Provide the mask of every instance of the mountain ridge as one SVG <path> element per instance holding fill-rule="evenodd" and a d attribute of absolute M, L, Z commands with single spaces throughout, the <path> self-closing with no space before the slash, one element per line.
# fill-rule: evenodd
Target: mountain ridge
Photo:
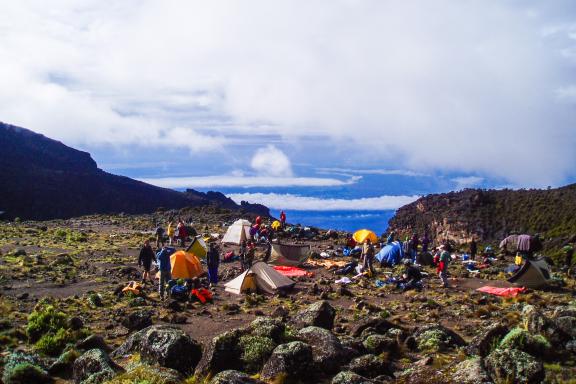
<path fill-rule="evenodd" d="M 89 153 L 72 148 L 58 141 L 24 128 L 0 122 L 0 177 L 3 182 L 0 186 L 0 211 L 4 211 L 4 218 L 14 218 L 43 220 L 75 217 L 90 214 L 126 213 L 131 214 L 152 212 L 158 208 L 175 209 L 213 204 L 232 210 L 241 210 L 269 217 L 269 209 L 261 205 L 244 203 L 239 205 L 219 192 L 202 193 L 191 189 L 181 192 L 155 186 L 123 176 L 111 174 L 100 169 Z"/>

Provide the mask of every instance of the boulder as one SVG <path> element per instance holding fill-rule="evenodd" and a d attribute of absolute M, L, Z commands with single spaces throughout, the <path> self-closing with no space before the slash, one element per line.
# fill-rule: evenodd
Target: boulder
<path fill-rule="evenodd" d="M 303 328 L 309 326 L 315 326 L 324 328 L 330 330 L 333 328 L 336 311 L 327 301 L 319 301 L 312 304 L 305 309 L 298 312 L 292 319 L 293 324 L 298 328 Z"/>
<path fill-rule="evenodd" d="M 212 376 L 221 371 L 228 370 L 242 370 L 241 361 L 242 350 L 240 346 L 240 338 L 247 333 L 245 330 L 235 329 L 214 337 L 203 352 L 202 357 L 195 370 L 195 376 L 202 377 Z"/>
<path fill-rule="evenodd" d="M 561 317 L 557 317 L 554 321 L 559 329 L 564 333 L 570 336 L 571 338 L 576 339 L 576 317 L 570 316 L 559 316 Z"/>
<path fill-rule="evenodd" d="M 118 373 L 122 371 L 122 368 L 115 364 L 106 353 L 98 349 L 93 349 L 86 352 L 76 360 L 73 365 L 73 376 L 76 384 L 99 384 L 111 379 Z"/>
<path fill-rule="evenodd" d="M 452 378 L 455 383 L 466 384 L 492 384 L 492 382 L 482 363 L 481 357 L 475 357 L 463 361 L 457 365 L 453 374 Z"/>
<path fill-rule="evenodd" d="M 79 317 L 73 317 L 69 319 L 68 324 L 70 329 L 75 330 L 79 330 L 84 327 L 84 323 L 83 320 Z"/>
<path fill-rule="evenodd" d="M 567 317 L 576 317 L 576 306 L 560 306 L 556 307 L 553 313 L 552 318 L 556 319 L 556 318 L 569 316 Z"/>
<path fill-rule="evenodd" d="M 547 317 L 532 305 L 525 305 L 522 311 L 523 323 L 525 324 L 528 331 L 533 334 L 541 334 L 554 345 L 562 345 L 571 339 L 569 335 L 560 329 L 555 322 Z"/>
<path fill-rule="evenodd" d="M 309 377 L 313 371 L 313 362 L 312 349 L 309 345 L 299 341 L 295 341 L 286 344 L 282 344 L 275 348 L 271 356 L 264 366 L 261 373 L 261 378 L 265 381 L 270 381 L 282 377 L 288 382 L 298 381 L 303 377 Z"/>
<path fill-rule="evenodd" d="M 3 384 L 23 384 L 34 383 L 45 384 L 52 383 L 52 379 L 49 375 L 40 365 L 39 359 L 33 355 L 29 355 L 19 351 L 10 354 L 5 358 L 2 379 Z"/>
<path fill-rule="evenodd" d="M 418 347 L 421 351 L 438 352 L 447 350 L 452 348 L 467 345 L 463 338 L 453 331 L 439 324 L 436 325 L 425 326 L 418 329 L 413 335 L 417 343 Z"/>
<path fill-rule="evenodd" d="M 548 354 L 551 348 L 550 344 L 542 335 L 533 335 L 521 328 L 514 328 L 504 337 L 500 343 L 499 348 L 504 349 L 508 348 L 511 349 L 515 349 L 526 352 L 535 357 L 542 357 Z"/>
<path fill-rule="evenodd" d="M 300 330 L 298 333 L 298 338 L 312 347 L 313 360 L 317 370 L 328 373 L 337 372 L 346 357 L 345 352 L 338 338 L 328 330 L 326 329 L 314 326 L 310 326 Z"/>
<path fill-rule="evenodd" d="M 72 371 L 74 361 L 81 355 L 75 350 L 71 349 L 61 354 L 56 361 L 52 363 L 48 370 L 48 373 L 53 376 L 67 377 Z"/>
<path fill-rule="evenodd" d="M 124 344 L 114 351 L 113 356 L 121 356 L 133 353 L 139 353 L 143 362 L 150 364 L 157 364 L 164 367 L 173 369 L 184 375 L 190 375 L 200 360 L 202 355 L 202 349 L 200 344 L 191 338 L 180 329 L 172 326 L 162 325 L 156 325 L 144 329 L 131 335 Z"/>
<path fill-rule="evenodd" d="M 517 384 L 539 383 L 543 381 L 545 374 L 543 364 L 527 353 L 514 349 L 496 349 L 487 356 L 484 361 L 486 369 L 490 376 L 496 384 L 505 383 L 519 383 Z"/>
<path fill-rule="evenodd" d="M 370 378 L 374 378 L 381 375 L 390 373 L 388 368 L 388 364 L 380 358 L 372 354 L 368 354 L 355 358 L 348 364 L 348 369 L 353 372 L 359 375 Z"/>
<path fill-rule="evenodd" d="M 374 384 L 374 381 L 370 380 L 351 371 L 343 371 L 339 373 L 332 379 L 331 384 Z"/>
<path fill-rule="evenodd" d="M 242 351 L 241 358 L 243 365 L 243 370 L 252 373 L 260 371 L 263 365 L 268 359 L 277 345 L 271 338 L 265 336 L 249 335 L 240 336 L 239 344 Z"/>
<path fill-rule="evenodd" d="M 351 330 L 351 336 L 355 337 L 359 337 L 365 329 L 369 328 L 373 328 L 375 332 L 381 334 L 385 334 L 389 329 L 393 328 L 397 328 L 397 326 L 390 322 L 384 319 L 380 318 L 367 318 L 356 322 Z"/>
<path fill-rule="evenodd" d="M 132 331 L 139 331 L 145 328 L 149 327 L 153 324 L 152 319 L 153 312 L 148 310 L 141 310 L 143 311 L 138 311 L 131 313 L 126 317 L 121 322 L 123 326 Z"/>
<path fill-rule="evenodd" d="M 128 372 L 121 374 L 105 384 L 152 384 L 150 383 L 159 384 L 182 384 L 183 378 L 178 372 L 172 369 L 163 367 L 146 365 L 147 364 L 140 364 L 133 366 L 135 364 L 130 364 L 131 368 Z"/>
<path fill-rule="evenodd" d="M 273 340 L 277 343 L 281 343 L 284 336 L 285 326 L 281 320 L 267 317 L 258 317 L 249 325 L 249 329 L 252 335 L 257 336 L 267 337 Z"/>
<path fill-rule="evenodd" d="M 92 335 L 82 340 L 77 342 L 75 347 L 81 350 L 100 349 L 105 352 L 110 352 L 112 348 L 110 348 L 102 337 L 98 335 Z"/>
<path fill-rule="evenodd" d="M 226 370 L 221 372 L 214 376 L 210 382 L 210 384 L 265 384 L 261 380 L 254 379 L 245 373 L 233 370 Z"/>
<path fill-rule="evenodd" d="M 391 354 L 396 354 L 398 351 L 398 346 L 397 342 L 395 338 L 391 338 L 387 336 L 376 334 L 374 334 L 369 336 L 364 340 L 363 345 L 368 352 L 374 354 L 378 355 L 384 352 L 387 352 Z"/>
<path fill-rule="evenodd" d="M 509 330 L 507 326 L 499 323 L 495 323 L 490 326 L 481 332 L 476 336 L 472 340 L 469 344 L 467 348 L 468 354 L 473 355 L 477 355 L 483 357 L 487 356 L 495 346 L 497 346 L 502 338 L 507 334 Z"/>

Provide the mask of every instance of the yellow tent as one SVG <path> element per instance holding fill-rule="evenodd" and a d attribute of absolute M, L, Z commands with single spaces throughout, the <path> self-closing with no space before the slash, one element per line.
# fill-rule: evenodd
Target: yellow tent
<path fill-rule="evenodd" d="M 191 253 L 187 253 L 183 250 L 176 252 L 170 256 L 171 270 L 171 275 L 172 279 L 187 279 L 197 277 L 203 274 L 203 270 L 201 264 L 199 260 L 195 255 Z"/>
<path fill-rule="evenodd" d="M 207 246 L 205 241 L 206 240 L 199 236 L 194 238 L 193 239 L 191 243 L 186 250 L 186 252 L 189 252 L 200 258 L 205 258 L 207 253 Z"/>
<path fill-rule="evenodd" d="M 369 230 L 365 229 L 363 229 L 356 231 L 353 235 L 353 239 L 358 243 L 363 243 L 368 239 L 373 243 L 377 243 L 378 239 L 377 235 L 373 232 Z"/>
<path fill-rule="evenodd" d="M 271 225 L 271 227 L 273 230 L 277 230 L 281 227 L 281 223 L 277 220 L 275 220 Z"/>

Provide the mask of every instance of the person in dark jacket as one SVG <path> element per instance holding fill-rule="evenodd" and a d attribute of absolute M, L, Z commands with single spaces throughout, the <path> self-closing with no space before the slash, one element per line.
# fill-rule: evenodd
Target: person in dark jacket
<path fill-rule="evenodd" d="M 159 286 L 159 295 L 162 301 L 164 299 L 165 287 L 167 283 L 171 280 L 171 270 L 170 255 L 175 252 L 175 248 L 164 247 L 156 254 L 156 256 L 158 263 L 160 277 Z"/>
<path fill-rule="evenodd" d="M 156 258 L 151 246 L 149 240 L 145 240 L 144 244 L 140 251 L 139 255 L 138 264 L 139 266 L 143 267 L 143 271 L 142 282 L 144 284 L 148 278 L 153 283 L 154 281 L 150 274 L 151 267 L 152 261 L 156 261 Z"/>
<path fill-rule="evenodd" d="M 422 285 L 421 281 L 422 279 L 422 275 L 419 268 L 415 266 L 411 263 L 409 259 L 405 259 L 403 262 L 406 267 L 403 273 L 402 278 L 399 282 L 399 286 L 401 286 L 404 291 L 415 289 L 419 290 L 422 289 Z"/>
<path fill-rule="evenodd" d="M 477 252 L 477 244 L 474 237 L 471 241 L 470 244 L 470 254 L 471 260 L 475 260 L 475 259 Z"/>
<path fill-rule="evenodd" d="M 207 254 L 207 259 L 208 275 L 210 283 L 210 286 L 215 286 L 218 282 L 218 269 L 220 261 L 220 256 L 219 252 L 214 243 L 210 243 L 209 250 Z"/>
<path fill-rule="evenodd" d="M 421 242 L 422 246 L 422 253 L 425 254 L 429 251 L 428 250 L 430 244 L 430 240 L 428 236 L 428 233 L 426 232 Z"/>
<path fill-rule="evenodd" d="M 411 246 L 410 255 L 413 263 L 414 262 L 416 261 L 416 257 L 418 253 L 419 239 L 418 235 L 415 233 L 414 233 L 411 239 Z"/>

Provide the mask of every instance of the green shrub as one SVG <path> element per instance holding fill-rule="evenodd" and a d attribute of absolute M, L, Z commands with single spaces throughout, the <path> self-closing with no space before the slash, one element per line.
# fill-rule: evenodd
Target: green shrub
<path fill-rule="evenodd" d="M 66 329 L 60 328 L 55 334 L 49 333 L 42 336 L 35 345 L 36 350 L 49 356 L 56 356 L 60 355 L 65 348 L 68 343 L 73 341 L 74 339 L 71 333 Z"/>
<path fill-rule="evenodd" d="M 46 306 L 33 311 L 29 316 L 26 331 L 28 337 L 31 342 L 36 342 L 44 335 L 48 333 L 55 334 L 58 330 L 67 326 L 68 318 L 63 312 L 57 311 L 55 307 L 51 305 Z"/>
<path fill-rule="evenodd" d="M 26 362 L 18 364 L 14 367 L 11 373 L 9 380 L 5 384 L 18 384 L 41 383 L 48 383 L 52 382 L 52 381 L 48 374 L 37 366 Z"/>

